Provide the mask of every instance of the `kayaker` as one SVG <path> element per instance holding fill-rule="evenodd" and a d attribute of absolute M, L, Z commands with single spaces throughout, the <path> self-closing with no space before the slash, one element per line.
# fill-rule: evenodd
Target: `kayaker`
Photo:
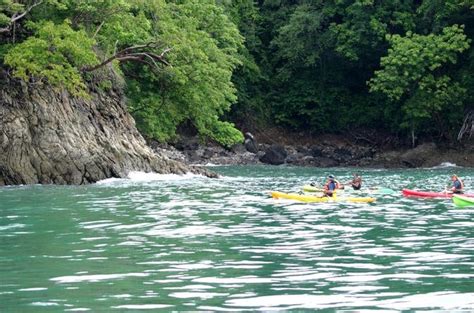
<path fill-rule="evenodd" d="M 353 173 L 353 178 L 350 184 L 354 190 L 360 190 L 361 188 L 362 183 L 362 179 L 358 173 Z"/>
<path fill-rule="evenodd" d="M 462 181 L 457 175 L 453 174 L 451 177 L 452 183 L 453 184 L 451 190 L 451 191 L 456 194 L 462 194 L 464 185 Z"/>
<path fill-rule="evenodd" d="M 324 186 L 323 191 L 324 195 L 329 197 L 333 197 L 337 188 L 337 184 L 333 175 L 330 175 L 329 174 L 327 183 Z"/>

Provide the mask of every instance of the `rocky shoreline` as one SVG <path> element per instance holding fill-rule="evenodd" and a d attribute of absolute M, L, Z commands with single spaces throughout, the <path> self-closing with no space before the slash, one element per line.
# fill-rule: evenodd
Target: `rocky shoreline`
<path fill-rule="evenodd" d="M 87 184 L 113 177 L 126 177 L 132 171 L 183 174 L 190 172 L 217 178 L 215 173 L 201 167 L 195 167 L 171 160 L 153 152 L 147 145 L 144 139 L 135 126 L 135 121 L 128 112 L 122 87 L 110 71 L 110 80 L 118 84 L 106 92 L 91 85 L 89 97 L 78 98 L 46 86 L 34 86 L 10 79 L 6 73 L 0 71 L 0 156 L 0 185 L 45 184 Z"/>
<path fill-rule="evenodd" d="M 359 137 L 326 135 L 317 137 L 300 134 L 292 134 L 286 131 L 267 129 L 254 135 L 249 132 L 245 133 L 245 143 L 226 149 L 212 142 L 203 144 L 196 135 L 181 136 L 180 140 L 172 144 L 161 144 L 154 142 L 146 142 L 135 126 L 135 122 L 128 112 L 123 88 L 111 72 L 109 80 L 117 83 L 109 90 L 105 91 L 90 85 L 90 98 L 76 98 L 47 86 L 33 86 L 10 79 L 4 72 L 0 72 L 0 168 L 0 185 L 38 184 L 86 184 L 112 177 L 126 177 L 130 171 L 183 174 L 188 172 L 213 177 L 219 176 L 201 165 L 244 165 L 261 164 L 322 167 L 410 168 L 431 167 L 447 162 L 466 167 L 474 167 L 474 145 L 472 141 L 458 145 L 457 149 L 442 148 L 433 143 L 423 143 L 412 149 L 390 146 L 391 140 L 376 138 L 356 132 Z"/>
<path fill-rule="evenodd" d="M 245 144 L 233 146 L 230 150 L 212 143 L 202 144 L 197 137 L 185 137 L 174 144 L 161 144 L 154 142 L 148 142 L 154 151 L 171 159 L 194 165 L 249 165 L 262 164 L 319 167 L 353 167 L 376 168 L 408 168 L 433 167 L 445 163 L 455 164 L 459 166 L 470 167 L 474 166 L 474 146 L 470 143 L 464 144 L 461 149 L 450 149 L 439 147 L 434 143 L 423 143 L 412 149 L 406 148 L 377 147 L 376 145 L 354 141 L 343 137 L 330 136 L 325 139 L 314 142 L 293 140 L 294 144 L 290 144 L 288 138 L 279 137 L 277 142 L 270 142 L 258 139 L 246 132 Z"/>

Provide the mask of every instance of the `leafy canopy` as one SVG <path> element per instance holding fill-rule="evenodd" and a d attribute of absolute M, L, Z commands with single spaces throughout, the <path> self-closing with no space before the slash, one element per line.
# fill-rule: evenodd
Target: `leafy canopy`
<path fill-rule="evenodd" d="M 448 75 L 446 69 L 449 64 L 456 64 L 458 55 L 470 47 L 470 41 L 464 33 L 462 26 L 454 25 L 443 29 L 441 34 L 420 35 L 409 32 L 403 37 L 399 35 L 388 36 L 391 47 L 388 51 L 388 55 L 381 59 L 382 69 L 375 72 L 375 76 L 370 81 L 371 91 L 384 93 L 391 101 L 401 101 L 406 120 L 410 121 L 428 119 L 435 113 L 462 105 L 466 89 Z M 405 122 L 402 126 L 408 126 Z"/>
<path fill-rule="evenodd" d="M 213 0 L 129 0 L 49 0 L 34 9 L 17 27 L 20 31 L 12 41 L 16 41 L 14 45 L 3 44 L 0 50 L 5 54 L 4 63 L 12 68 L 14 76 L 27 81 L 44 82 L 56 87 L 65 89 L 77 96 L 85 96 L 88 91 L 85 72 L 91 69 L 112 63 L 116 71 L 124 75 L 126 83 L 130 109 L 137 119 L 139 128 L 148 135 L 163 141 L 174 138 L 177 126 L 189 120 L 204 138 L 211 138 L 227 146 L 243 141 L 243 135 L 229 123 L 218 120 L 237 99 L 236 90 L 232 82 L 233 71 L 241 62 L 240 52 L 243 46 L 243 39 L 235 25 L 225 13 L 222 7 Z M 9 0 L 0 0 L 0 25 L 8 23 L 10 15 L 25 9 L 26 5 L 19 5 Z M 166 60 L 168 67 L 156 63 L 150 56 Z M 118 52 L 134 50 L 134 54 L 116 56 Z M 127 49 L 144 45 L 149 51 Z"/>
<path fill-rule="evenodd" d="M 5 63 L 14 69 L 13 75 L 26 81 L 32 78 L 47 79 L 50 84 L 54 86 L 61 86 L 65 88 L 75 95 L 85 95 L 86 87 L 80 72 L 81 67 L 95 64 L 97 60 L 96 54 L 93 52 L 94 40 L 88 36 L 86 32 L 82 31 L 76 31 L 71 28 L 69 20 L 57 26 L 51 22 L 30 23 L 29 27 L 35 30 L 35 35 L 30 37 L 20 44 L 13 47 L 4 58 Z"/>

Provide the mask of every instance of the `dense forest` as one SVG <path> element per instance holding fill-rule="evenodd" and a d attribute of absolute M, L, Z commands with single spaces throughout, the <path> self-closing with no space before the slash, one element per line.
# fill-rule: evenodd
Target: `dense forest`
<path fill-rule="evenodd" d="M 192 125 L 203 138 L 210 138 L 228 147 L 244 138 L 232 123 L 272 126 L 277 125 L 293 131 L 305 130 L 313 134 L 354 132 L 360 129 L 386 133 L 413 141 L 417 138 L 428 138 L 440 141 L 453 141 L 473 115 L 474 91 L 474 51 L 472 41 L 474 34 L 474 0 L 330 0 L 0 0 L 0 69 L 11 77 L 32 85 L 48 84 L 60 90 L 67 90 L 73 97 L 87 97 L 91 83 L 103 89 L 114 88 L 115 83 L 96 73 L 112 69 L 122 80 L 127 95 L 129 108 L 143 134 L 163 142 L 173 140 L 180 125 Z"/>

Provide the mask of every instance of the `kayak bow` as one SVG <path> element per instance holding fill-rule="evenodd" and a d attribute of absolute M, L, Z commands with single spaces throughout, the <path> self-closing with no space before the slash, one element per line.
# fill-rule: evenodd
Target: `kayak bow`
<path fill-rule="evenodd" d="M 455 194 L 452 199 L 454 204 L 459 207 L 465 207 L 474 206 L 474 197 L 469 197 L 461 195 Z"/>
<path fill-rule="evenodd" d="M 435 198 L 449 198 L 453 197 L 453 193 L 447 192 L 441 192 L 421 191 L 407 189 L 403 189 L 402 192 L 404 196 L 418 197 Z M 474 195 L 463 195 L 466 196 L 474 196 Z"/>

